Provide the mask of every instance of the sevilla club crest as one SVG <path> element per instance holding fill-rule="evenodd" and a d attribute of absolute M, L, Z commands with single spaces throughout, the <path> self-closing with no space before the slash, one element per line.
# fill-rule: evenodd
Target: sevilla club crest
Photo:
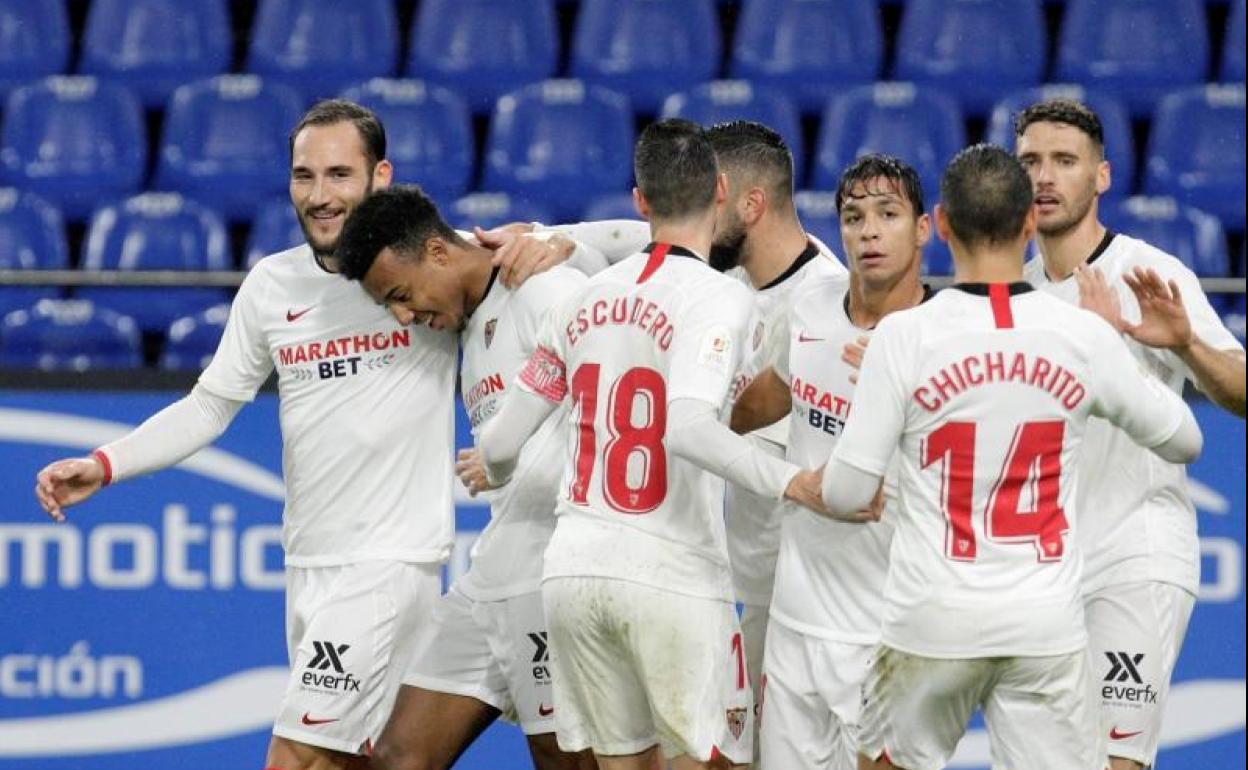
<path fill-rule="evenodd" d="M 492 318 L 487 321 L 484 326 L 484 341 L 486 348 L 489 348 L 493 339 L 497 324 L 497 318 Z"/>

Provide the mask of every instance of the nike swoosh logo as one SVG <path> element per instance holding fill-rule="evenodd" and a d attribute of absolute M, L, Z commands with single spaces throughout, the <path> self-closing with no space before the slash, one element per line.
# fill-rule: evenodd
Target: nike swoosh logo
<path fill-rule="evenodd" d="M 553 706 L 548 707 L 544 704 L 540 704 L 538 710 L 539 716 L 543 717 L 547 717 L 553 714 L 555 710 Z"/>
<path fill-rule="evenodd" d="M 339 721 L 337 718 L 319 719 L 310 717 L 308 713 L 305 713 L 301 720 L 304 725 L 313 726 L 331 723 Z"/>
<path fill-rule="evenodd" d="M 311 306 L 301 311 L 297 312 L 288 309 L 286 316 L 286 320 L 289 322 L 294 322 L 310 311 L 315 306 Z"/>
<path fill-rule="evenodd" d="M 1122 740 L 1133 737 L 1142 733 L 1144 731 L 1126 732 L 1119 732 L 1117 728 L 1115 727 L 1110 730 L 1109 736 L 1110 740 Z"/>
<path fill-rule="evenodd" d="M 820 338 L 810 337 L 806 336 L 804 332 L 799 332 L 798 342 L 824 341 L 825 338 Z"/>

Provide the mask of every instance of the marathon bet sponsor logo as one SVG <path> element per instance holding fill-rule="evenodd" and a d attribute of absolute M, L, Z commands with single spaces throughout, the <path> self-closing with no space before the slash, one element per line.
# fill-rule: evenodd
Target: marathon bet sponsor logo
<path fill-rule="evenodd" d="M 302 674 L 301 681 L 305 689 L 339 692 L 359 692 L 361 681 L 352 674 L 346 671 L 342 660 L 351 645 L 322 641 L 313 641 L 314 655 Z"/>
<path fill-rule="evenodd" d="M 1158 692 L 1150 685 L 1144 682 L 1138 667 L 1145 657 L 1143 653 L 1118 652 L 1106 651 L 1105 654 L 1111 665 L 1104 677 L 1105 683 L 1102 687 L 1102 699 L 1132 704 L 1155 704 Z"/>

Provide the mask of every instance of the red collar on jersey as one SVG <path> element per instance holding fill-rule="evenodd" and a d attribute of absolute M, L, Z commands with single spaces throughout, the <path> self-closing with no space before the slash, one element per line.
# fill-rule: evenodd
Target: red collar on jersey
<path fill-rule="evenodd" d="M 638 284 L 644 283 L 651 278 L 663 263 L 667 256 L 675 256 L 690 257 L 702 261 L 700 257 L 693 251 L 678 245 L 662 242 L 651 242 L 642 251 L 650 255 L 648 260 L 637 280 Z"/>
<path fill-rule="evenodd" d="M 1033 287 L 1027 282 L 1020 281 L 1008 284 L 1000 283 L 958 283 L 950 287 L 974 295 L 985 296 L 989 298 L 996 328 L 1003 329 L 1013 328 L 1014 324 L 1010 300 L 1012 296 L 1033 291 Z"/>

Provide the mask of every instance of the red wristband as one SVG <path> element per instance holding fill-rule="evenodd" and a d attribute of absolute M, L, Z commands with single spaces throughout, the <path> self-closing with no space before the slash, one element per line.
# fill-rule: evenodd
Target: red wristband
<path fill-rule="evenodd" d="M 91 456 L 97 459 L 102 465 L 104 473 L 103 486 L 107 486 L 112 483 L 113 473 L 111 463 L 108 457 L 103 451 L 97 449 L 93 451 Z"/>

